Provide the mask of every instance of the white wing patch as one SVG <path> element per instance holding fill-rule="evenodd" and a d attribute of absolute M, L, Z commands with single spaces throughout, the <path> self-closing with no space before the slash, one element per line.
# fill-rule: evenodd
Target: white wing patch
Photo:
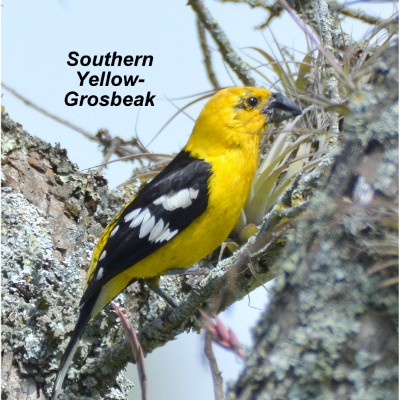
<path fill-rule="evenodd" d="M 148 208 L 145 208 L 142 212 L 138 213 L 138 215 L 132 219 L 132 221 L 129 226 L 129 227 L 133 228 L 138 226 L 141 225 L 141 226 L 146 223 L 146 221 L 150 219 L 151 218 L 151 214 Z M 126 220 L 126 218 L 129 214 L 125 217 L 125 221 Z M 140 209 L 137 210 L 140 211 Z"/>
<path fill-rule="evenodd" d="M 155 218 L 156 217 L 152 216 L 148 219 L 143 221 L 140 227 L 139 238 L 142 238 L 149 234 L 152 229 L 154 228 L 155 222 Z"/>
<path fill-rule="evenodd" d="M 105 258 L 106 254 L 106 250 L 103 250 L 98 261 L 101 261 Z"/>
<path fill-rule="evenodd" d="M 178 233 L 177 229 L 173 230 L 169 229 L 169 223 L 165 224 L 164 220 L 161 217 L 157 222 L 155 216 L 151 215 L 149 208 L 141 209 L 139 208 L 128 213 L 124 218 L 124 222 L 130 222 L 129 227 L 132 228 L 139 227 L 139 238 L 141 239 L 149 235 L 148 239 L 150 242 L 159 243 L 163 241 L 168 241 L 174 237 Z M 160 199 L 168 196 L 160 196 L 158 204 L 162 204 L 165 209 L 164 203 L 161 203 Z M 191 190 L 198 193 L 192 193 L 193 196 L 197 197 L 199 191 Z M 111 231 L 111 235 L 115 234 L 117 226 Z M 190 194 L 189 189 L 185 189 L 186 192 Z M 175 205 L 178 198 L 175 198 Z M 157 204 L 155 200 L 153 204 Z M 175 194 L 178 195 L 181 191 Z M 190 203 L 191 205 L 191 201 L 189 198 Z"/>
<path fill-rule="evenodd" d="M 104 273 L 104 269 L 102 266 L 97 272 L 95 278 L 97 280 L 101 279 Z"/>
<path fill-rule="evenodd" d="M 154 242 L 157 243 L 164 241 L 168 241 L 172 239 L 178 232 L 178 230 L 177 229 L 172 231 L 167 227 L 169 227 L 169 223 L 168 223 L 164 226 L 163 227 L 164 223 L 162 219 L 160 219 L 159 223 L 162 223 L 162 230 L 155 236 L 153 233 L 153 239 L 152 241 L 149 236 L 149 239 L 149 240 Z M 150 235 L 151 237 L 153 232 L 151 232 Z"/>
<path fill-rule="evenodd" d="M 151 242 L 158 243 L 171 240 L 178 232 L 178 229 L 173 230 L 169 229 L 169 223 L 165 223 L 162 218 L 157 221 L 148 208 L 138 208 L 125 215 L 124 220 L 125 223 L 130 222 L 129 227 L 132 228 L 139 227 L 139 238 L 141 239 L 149 235 L 148 240 Z M 198 197 L 199 193 L 199 189 L 186 188 L 176 192 L 171 192 L 167 195 L 163 195 L 153 201 L 153 205 L 161 205 L 166 211 L 172 211 L 180 208 L 184 209 L 192 205 L 192 201 Z M 110 235 L 111 236 L 115 235 L 119 226 L 115 226 Z"/>
<path fill-rule="evenodd" d="M 115 225 L 115 226 L 112 230 L 110 234 L 110 237 L 113 237 L 115 235 L 119 228 L 119 225 Z"/>
<path fill-rule="evenodd" d="M 199 191 L 198 189 L 189 188 L 185 188 L 177 192 L 170 192 L 169 194 L 160 196 L 159 198 L 153 201 L 153 204 L 158 205 L 162 205 L 164 209 L 168 211 L 172 211 L 179 208 L 183 208 L 184 209 L 188 207 L 192 204 L 192 200 L 196 199 L 198 197 Z"/>
<path fill-rule="evenodd" d="M 162 232 L 164 228 L 164 223 L 162 219 L 160 219 L 154 226 L 151 231 L 149 236 L 149 240 L 150 242 L 154 242 L 159 236 Z"/>
<path fill-rule="evenodd" d="M 151 242 L 158 243 L 164 241 L 168 241 L 174 237 L 178 233 L 178 229 L 171 231 L 169 228 L 169 223 L 165 224 L 162 218 L 155 223 L 155 218 L 153 215 L 151 218 L 143 222 L 140 228 L 139 238 L 143 238 L 149 234 L 148 240 Z"/>
<path fill-rule="evenodd" d="M 131 221 L 132 220 L 140 213 L 141 209 L 142 208 L 137 208 L 139 209 L 136 209 L 127 214 L 124 218 L 124 221 L 127 222 Z"/>

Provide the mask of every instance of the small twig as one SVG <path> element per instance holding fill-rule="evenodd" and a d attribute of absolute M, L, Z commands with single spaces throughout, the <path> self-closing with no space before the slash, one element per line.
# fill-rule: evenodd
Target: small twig
<path fill-rule="evenodd" d="M 322 41 L 325 48 L 333 49 L 334 46 L 333 41 L 333 27 L 334 23 L 332 15 L 329 11 L 327 0 L 314 0 L 314 8 L 316 17 L 320 28 Z M 333 67 L 328 61 L 325 65 L 324 75 L 325 73 L 326 86 L 328 90 L 328 97 L 335 104 L 340 104 L 341 100 L 339 92 L 338 84 Z M 329 114 L 329 130 L 337 136 L 339 135 L 339 113 L 332 110 Z"/>
<path fill-rule="evenodd" d="M 113 154 L 118 152 L 117 151 L 121 148 L 122 142 L 122 140 L 118 137 L 116 137 L 112 139 L 111 144 L 108 148 L 104 150 L 105 152 L 103 163 L 99 166 L 97 170 L 99 174 L 103 171 L 103 170 L 108 164 Z"/>
<path fill-rule="evenodd" d="M 203 25 L 211 35 L 218 46 L 220 52 L 224 60 L 236 74 L 243 83 L 244 85 L 255 86 L 256 82 L 251 76 L 249 67 L 235 52 L 229 40 L 224 32 L 210 13 L 201 0 L 189 0 L 188 4 L 192 7 Z"/>
<path fill-rule="evenodd" d="M 264 23 L 257 27 L 259 29 L 264 29 L 268 27 L 274 18 L 279 17 L 282 13 L 283 10 L 282 5 L 277 2 L 271 2 L 273 3 L 269 6 L 265 6 L 266 2 L 264 2 L 264 8 L 269 12 L 269 16 L 267 20 Z"/>
<path fill-rule="evenodd" d="M 166 97 L 166 99 L 176 110 L 180 112 L 188 118 L 194 123 L 195 123 L 195 120 L 189 113 L 182 109 L 173 102 L 174 101 Z"/>
<path fill-rule="evenodd" d="M 80 133 L 90 140 L 95 142 L 99 142 L 96 136 L 72 123 L 63 119 L 62 118 L 51 113 L 26 98 L 14 89 L 10 87 L 4 83 L 1 83 L 2 87 L 8 91 L 16 97 L 22 101 L 28 106 L 40 112 L 50 118 Z"/>
<path fill-rule="evenodd" d="M 347 80 L 343 70 L 332 53 L 331 53 L 320 44 L 318 39 L 312 33 L 307 27 L 304 22 L 300 19 L 296 13 L 286 0 L 279 0 L 279 1 L 289 14 L 295 22 L 300 28 L 314 44 L 320 52 L 327 60 L 334 69 L 343 80 L 345 83 L 346 81 L 351 88 L 353 84 L 348 80 Z"/>
<path fill-rule="evenodd" d="M 395 277 L 394 277 L 387 279 L 381 283 L 378 287 L 378 289 L 382 289 L 386 288 L 390 286 L 398 286 L 399 282 L 399 277 L 397 276 Z"/>
<path fill-rule="evenodd" d="M 207 92 L 194 100 L 191 101 L 178 110 L 173 116 L 168 119 L 168 120 L 152 138 L 148 143 L 147 146 L 150 146 L 159 135 L 165 128 L 173 120 L 181 113 L 187 108 L 194 104 L 195 104 L 200 101 L 209 97 L 210 97 L 210 95 L 214 93 L 214 89 L 213 91 Z"/>
<path fill-rule="evenodd" d="M 128 141 L 127 141 L 117 136 L 113 138 L 107 129 L 99 129 L 96 134 L 96 138 L 98 142 L 103 148 L 102 150 L 103 154 L 107 154 L 112 146 L 114 149 L 114 154 L 118 157 L 122 158 L 131 155 L 143 153 L 149 153 L 149 150 L 142 151 L 142 146 L 136 137 Z M 151 153 L 147 158 L 152 159 Z"/>
<path fill-rule="evenodd" d="M 2 87 L 30 107 L 61 124 L 80 133 L 90 141 L 98 143 L 104 147 L 106 154 L 104 163 L 101 165 L 108 165 L 110 157 L 114 154 L 122 158 L 131 156 L 137 154 L 136 150 L 129 149 L 127 146 L 137 147 L 139 151 L 146 150 L 146 158 L 153 160 L 157 160 L 157 158 L 150 154 L 141 143 L 139 139 L 134 139 L 129 141 L 125 141 L 118 137 L 113 138 L 106 130 L 99 130 L 96 135 L 94 135 L 80 127 L 56 115 L 51 113 L 28 99 L 6 84 L 2 83 Z"/>
<path fill-rule="evenodd" d="M 378 25 L 383 21 L 379 17 L 375 17 L 371 15 L 366 13 L 360 9 L 354 9 L 347 7 L 344 5 L 335 1 L 330 1 L 328 4 L 330 9 L 341 14 L 352 18 L 357 19 L 369 24 L 374 25 Z"/>
<path fill-rule="evenodd" d="M 135 159 L 148 158 L 150 157 L 155 160 L 162 161 L 163 163 L 163 159 L 167 160 L 171 160 L 176 156 L 172 155 L 159 153 L 136 153 L 138 154 L 127 155 L 129 156 L 119 157 L 118 159 L 110 161 L 87 168 L 80 170 L 80 172 L 83 172 L 92 170 L 97 169 L 100 167 L 118 162 Z"/>
<path fill-rule="evenodd" d="M 217 89 L 221 88 L 212 65 L 212 56 L 207 42 L 206 31 L 201 21 L 197 17 L 197 30 L 201 48 L 204 58 L 204 63 L 206 70 L 208 79 L 214 88 Z"/>
<path fill-rule="evenodd" d="M 131 178 L 124 182 L 118 185 L 115 189 L 119 189 L 124 187 L 136 181 L 141 180 L 145 180 L 145 179 L 149 180 L 154 178 L 167 164 L 168 163 L 163 162 L 159 162 L 155 163 L 149 167 L 149 171 L 147 172 L 137 174 L 132 178 Z"/>
<path fill-rule="evenodd" d="M 213 381 L 214 388 L 214 392 L 215 400 L 223 400 L 224 396 L 223 391 L 223 380 L 222 375 L 219 369 L 212 347 L 212 336 L 210 332 L 206 332 L 205 335 L 204 352 L 209 364 Z"/>
<path fill-rule="evenodd" d="M 134 359 L 136 361 L 137 369 L 139 377 L 141 389 L 141 396 L 142 400 L 147 400 L 147 378 L 145 370 L 144 356 L 142 348 L 136 334 L 135 330 L 133 326 L 128 320 L 122 311 L 114 303 L 110 303 L 112 307 L 120 319 L 128 338 Z"/>

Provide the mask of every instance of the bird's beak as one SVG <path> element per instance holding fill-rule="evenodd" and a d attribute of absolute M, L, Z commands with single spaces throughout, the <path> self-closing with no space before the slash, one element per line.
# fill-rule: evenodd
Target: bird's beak
<path fill-rule="evenodd" d="M 302 114 L 301 108 L 293 102 L 281 94 L 279 93 L 273 93 L 268 103 L 268 104 L 260 111 L 267 116 L 270 122 L 274 123 L 278 123 L 283 121 L 297 116 Z"/>

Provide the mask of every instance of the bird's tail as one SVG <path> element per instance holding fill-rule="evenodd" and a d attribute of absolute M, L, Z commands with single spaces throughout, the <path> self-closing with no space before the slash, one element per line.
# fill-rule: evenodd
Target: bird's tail
<path fill-rule="evenodd" d="M 78 318 L 76 325 L 65 352 L 62 358 L 57 376 L 55 382 L 52 393 L 51 400 L 56 400 L 58 395 L 61 390 L 66 374 L 71 363 L 78 346 L 81 337 L 89 320 L 90 320 L 92 315 L 92 311 L 95 305 L 98 296 L 92 296 L 88 301 L 82 304 L 80 310 Z"/>

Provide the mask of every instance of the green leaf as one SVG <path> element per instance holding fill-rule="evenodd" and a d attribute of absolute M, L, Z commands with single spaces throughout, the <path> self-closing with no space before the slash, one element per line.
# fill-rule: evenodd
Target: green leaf
<path fill-rule="evenodd" d="M 297 91 L 300 92 L 304 92 L 307 88 L 309 84 L 309 81 L 307 77 L 310 74 L 312 66 L 311 62 L 313 58 L 312 58 L 311 54 L 307 54 L 302 61 L 299 68 L 298 75 L 295 85 Z"/>

